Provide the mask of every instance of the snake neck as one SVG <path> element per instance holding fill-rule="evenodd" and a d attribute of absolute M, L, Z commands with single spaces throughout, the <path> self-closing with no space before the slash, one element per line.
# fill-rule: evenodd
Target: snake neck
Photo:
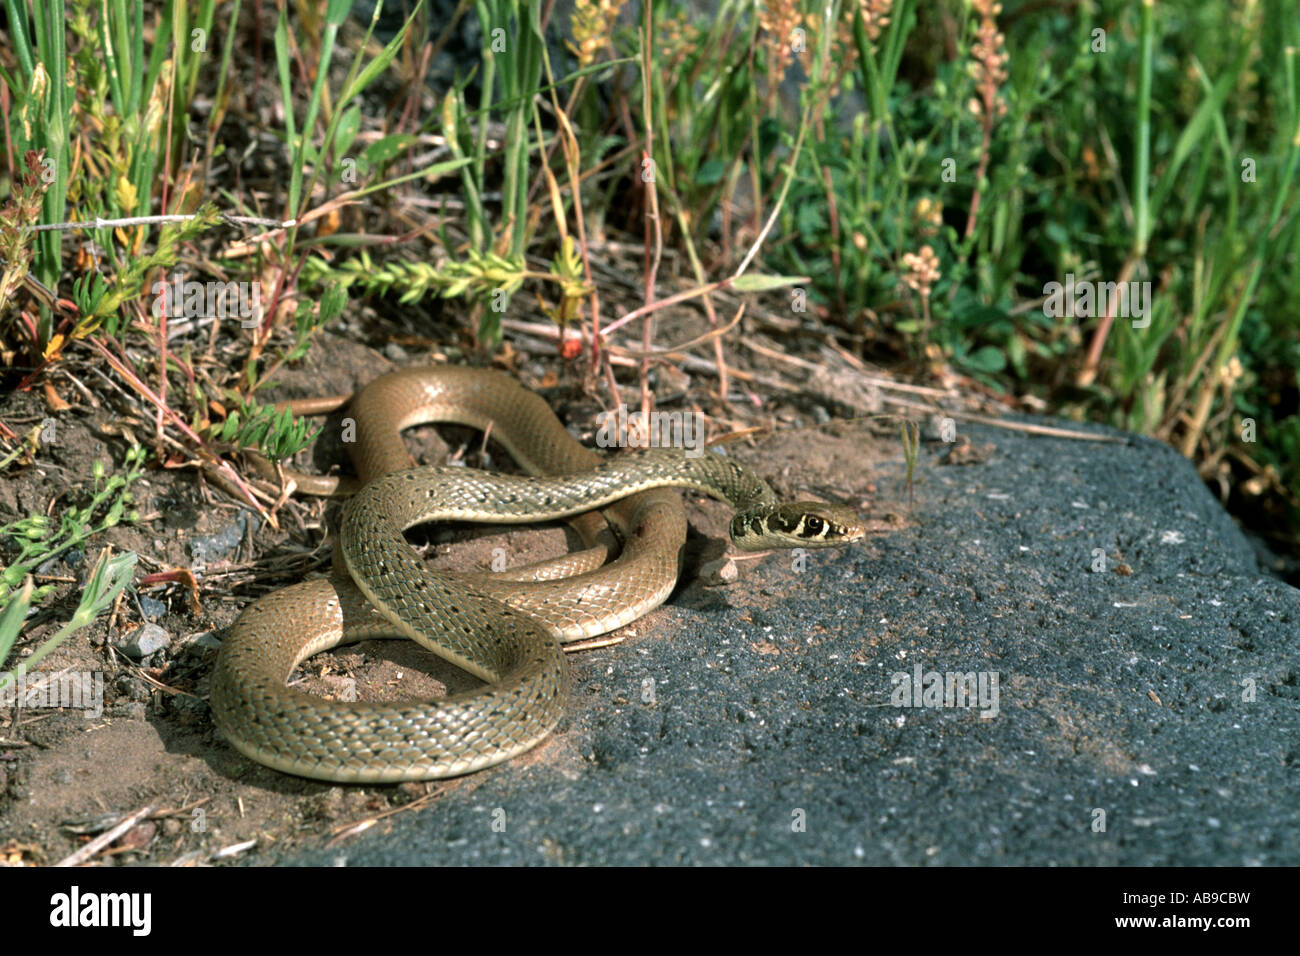
<path fill-rule="evenodd" d="M 712 452 L 693 452 L 681 449 L 655 448 L 622 453 L 600 464 L 591 474 L 600 475 L 611 489 L 635 487 L 640 491 L 655 487 L 678 487 L 695 491 L 728 503 L 739 513 L 769 508 L 777 504 L 778 499 L 773 489 L 750 469 L 737 461 Z"/>
<path fill-rule="evenodd" d="M 403 528 L 425 521 L 450 520 L 492 523 L 555 520 L 603 507 L 640 492 L 662 487 L 678 487 L 693 490 L 730 503 L 738 513 L 774 507 L 778 500 L 769 485 L 742 464 L 712 453 L 692 457 L 678 449 L 650 449 L 621 454 L 580 473 L 542 478 L 496 474 L 488 475 L 473 469 L 435 466 L 393 472 L 368 483 L 352 502 L 349 509 L 363 511 L 381 507 Z"/>

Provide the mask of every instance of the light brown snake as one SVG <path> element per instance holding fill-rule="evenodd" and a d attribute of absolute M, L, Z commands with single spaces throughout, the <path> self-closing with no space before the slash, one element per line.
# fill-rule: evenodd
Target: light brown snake
<path fill-rule="evenodd" d="M 242 612 L 224 642 L 211 683 L 210 701 L 217 724 L 234 747 L 250 759 L 289 773 L 339 782 L 388 782 L 446 777 L 478 770 L 517 755 L 544 740 L 562 716 L 569 678 L 561 642 L 596 636 L 628 623 L 665 601 L 675 585 L 687 527 L 681 497 L 669 487 L 688 487 L 731 502 L 738 512 L 732 523 L 732 541 L 744 549 L 835 546 L 863 537 L 863 527 L 852 509 L 813 501 L 779 505 L 767 484 L 735 460 L 708 452 L 694 458 L 675 448 L 625 452 L 606 459 L 572 439 L 545 401 L 503 373 L 452 366 L 402 370 L 382 376 L 358 393 L 350 409 L 356 440 L 349 449 L 364 488 L 345 507 L 332 576 L 299 583 L 264 596 Z M 603 507 L 625 541 L 619 560 L 593 570 L 599 550 L 511 574 L 460 576 L 432 571 L 402 537 L 406 528 L 429 520 L 516 523 L 564 518 Z M 296 665 L 314 654 L 341 644 L 383 636 L 406 636 L 486 682 L 485 687 L 431 701 L 391 704 L 325 700 L 285 686 Z M 467 468 L 412 467 L 400 430 L 423 422 L 454 422 L 489 431 L 529 475 L 565 476 L 550 478 L 498 475 Z"/>

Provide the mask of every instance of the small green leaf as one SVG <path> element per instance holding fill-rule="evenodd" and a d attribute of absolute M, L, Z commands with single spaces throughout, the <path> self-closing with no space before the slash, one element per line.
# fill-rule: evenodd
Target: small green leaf
<path fill-rule="evenodd" d="M 337 27 L 341 26 L 345 21 L 352 4 L 351 0 L 330 0 L 326 13 L 325 22 L 330 25 Z"/>
<path fill-rule="evenodd" d="M 15 594 L 11 595 L 0 616 L 0 665 L 4 664 L 17 638 L 31 602 L 33 594 L 33 583 L 28 575 L 24 580 L 21 589 Z M 12 679 L 9 674 L 0 675 L 0 687 Z"/>
<path fill-rule="evenodd" d="M 732 283 L 733 288 L 741 292 L 759 292 L 788 287 L 810 282 L 810 277 L 792 276 L 777 276 L 757 274 L 748 274 L 735 279 Z"/>
<path fill-rule="evenodd" d="M 721 181 L 726 171 L 726 166 L 720 159 L 710 159 L 699 168 L 695 178 L 698 185 L 705 186 L 713 185 Z"/>
<path fill-rule="evenodd" d="M 812 201 L 797 207 L 796 216 L 796 225 L 801 237 L 807 240 L 814 240 L 827 230 L 827 224 L 820 206 Z"/>
<path fill-rule="evenodd" d="M 73 619 L 74 624 L 80 619 L 83 624 L 88 623 L 107 607 L 130 582 L 138 560 L 137 553 L 129 552 L 110 558 L 108 549 L 103 549 L 84 591 L 81 602 Z"/>
<path fill-rule="evenodd" d="M 334 155 L 339 158 L 346 156 L 359 130 L 361 118 L 361 113 L 358 106 L 354 105 L 344 111 L 339 119 L 334 142 Z"/>
<path fill-rule="evenodd" d="M 403 45 L 410 26 L 424 3 L 420 1 L 401 29 L 376 57 L 366 65 L 339 99 L 340 106 L 348 103 L 371 83 L 378 74 L 387 68 Z M 344 8 L 345 15 L 350 0 L 333 0 Z"/>
<path fill-rule="evenodd" d="M 962 364 L 971 369 L 988 373 L 994 373 L 1001 372 L 1005 367 L 1006 363 L 1004 353 L 999 349 L 993 346 L 984 346 L 965 357 Z"/>
<path fill-rule="evenodd" d="M 371 144 L 360 155 L 361 163 L 377 168 L 385 167 L 411 146 L 419 141 L 417 136 L 410 134 L 395 134 L 385 137 Z"/>

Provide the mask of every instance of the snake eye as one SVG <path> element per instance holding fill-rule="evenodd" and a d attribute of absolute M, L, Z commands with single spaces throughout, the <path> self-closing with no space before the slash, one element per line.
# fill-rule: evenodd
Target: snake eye
<path fill-rule="evenodd" d="M 807 516 L 805 524 L 805 531 L 814 536 L 818 536 L 822 534 L 824 527 L 824 523 L 823 519 L 815 515 Z"/>

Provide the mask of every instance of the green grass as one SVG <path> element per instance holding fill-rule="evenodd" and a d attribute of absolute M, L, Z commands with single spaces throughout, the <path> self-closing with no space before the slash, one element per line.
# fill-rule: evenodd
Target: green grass
<path fill-rule="evenodd" d="M 58 586 L 51 584 L 36 586 L 32 578 L 41 565 L 87 543 L 102 532 L 123 522 L 135 523 L 140 514 L 131 508 L 133 497 L 130 486 L 144 474 L 145 449 L 137 445 L 127 450 L 124 472 L 107 476 L 100 462 L 94 462 L 93 492 L 85 501 L 68 506 L 55 518 L 40 513 L 0 526 L 0 547 L 15 556 L 0 568 L 0 669 L 5 666 L 33 602 L 40 602 Z M 138 556 L 130 551 L 113 557 L 105 548 L 92 569 L 73 617 L 22 662 L 32 667 L 73 633 L 92 622 L 131 581 Z M 13 681 L 12 672 L 0 671 L 0 688 Z"/>
<path fill-rule="evenodd" d="M 829 318 L 900 354 L 917 354 L 926 337 L 916 298 L 900 288 L 900 258 L 926 244 L 936 250 L 942 275 L 931 294 L 932 337 L 956 369 L 1007 392 L 1038 394 L 1063 415 L 1104 421 L 1164 438 L 1200 463 L 1204 474 L 1267 475 L 1282 499 L 1300 489 L 1297 400 L 1300 347 L 1300 217 L 1296 199 L 1300 136 L 1300 89 L 1296 62 L 1300 25 L 1291 6 L 1277 1 L 1226 7 L 1188 2 L 1080 4 L 1075 18 L 1051 11 L 1015 18 L 1006 38 L 1007 76 L 998 93 L 1007 111 L 994 123 L 973 231 L 966 231 L 983 146 L 979 118 L 964 105 L 979 93 L 968 70 L 977 18 L 959 4 L 925 3 L 928 19 L 947 22 L 959 56 L 895 80 L 882 96 L 874 92 L 892 66 L 892 33 L 913 30 L 917 21 L 898 14 L 874 53 L 861 60 L 858 78 L 871 106 L 846 135 L 815 140 L 782 224 L 796 239 L 776 247 L 769 259 L 778 270 L 819 276 L 814 292 Z M 1106 329 L 1099 316 L 1054 318 L 1036 306 L 1047 282 L 1064 282 L 1068 273 L 1103 281 L 1150 280 L 1155 306 L 1145 328 L 1119 318 Z M 922 201 L 943 210 L 938 222 L 916 215 Z M 1254 420 L 1256 441 L 1242 442 L 1245 418 Z"/>

